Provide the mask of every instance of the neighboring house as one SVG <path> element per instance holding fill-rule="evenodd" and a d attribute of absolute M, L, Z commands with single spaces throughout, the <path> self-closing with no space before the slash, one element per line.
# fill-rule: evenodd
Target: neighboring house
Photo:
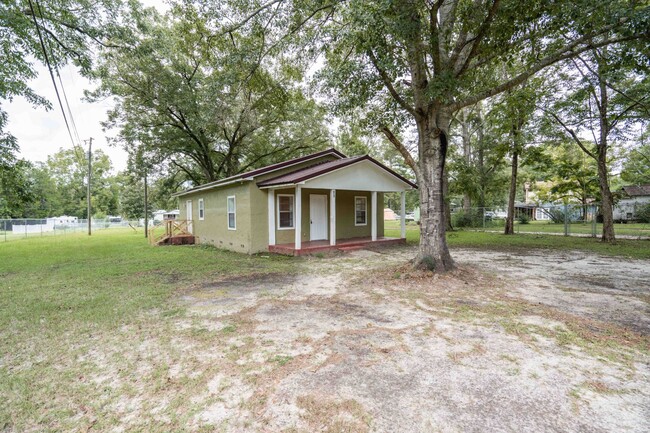
<path fill-rule="evenodd" d="M 391 221 L 399 219 L 398 218 L 397 214 L 391 209 L 389 208 L 384 208 L 384 220 L 387 220 Z"/>
<path fill-rule="evenodd" d="M 159 223 L 163 221 L 170 220 L 177 220 L 180 214 L 180 210 L 177 209 L 175 210 L 168 211 L 164 210 L 157 210 L 152 213 L 153 219 L 154 222 L 158 222 Z"/>
<path fill-rule="evenodd" d="M 167 211 L 163 210 L 157 210 L 152 213 L 153 221 L 156 222 L 162 222 L 164 218 L 164 216 Z"/>
<path fill-rule="evenodd" d="M 173 210 L 165 212 L 162 214 L 163 220 L 177 220 L 180 214 L 180 210 L 176 209 L 177 210 Z"/>
<path fill-rule="evenodd" d="M 640 207 L 650 203 L 650 184 L 646 185 L 634 185 L 622 187 L 623 198 L 614 206 L 613 213 L 613 217 L 615 221 L 633 221 L 637 219 L 637 212 Z"/>
<path fill-rule="evenodd" d="M 531 221 L 548 221 L 552 219 L 551 212 L 553 205 L 547 204 L 523 203 L 515 203 L 515 217 L 525 214 Z M 507 217 L 507 211 L 506 214 Z"/>
<path fill-rule="evenodd" d="M 334 149 L 331 149 L 272 165 L 203 185 L 175 194 L 178 198 L 181 212 L 179 219 L 189 221 L 188 227 L 198 243 L 209 243 L 225 249 L 247 253 L 270 251 L 297 255 L 322 249 L 331 249 L 345 246 L 349 247 L 370 242 L 403 242 L 406 230 L 402 230 L 400 239 L 384 239 L 384 192 L 402 192 L 402 215 L 404 215 L 405 198 L 404 191 L 416 188 L 416 185 L 367 155 L 349 158 Z"/>

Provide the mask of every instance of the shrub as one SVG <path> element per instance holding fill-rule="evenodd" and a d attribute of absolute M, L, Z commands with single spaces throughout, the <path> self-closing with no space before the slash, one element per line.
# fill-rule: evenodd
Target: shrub
<path fill-rule="evenodd" d="M 521 224 L 529 224 L 530 220 L 530 219 L 527 214 L 523 213 L 520 213 L 517 218 L 518 222 Z"/>
<path fill-rule="evenodd" d="M 646 223 L 650 223 L 650 203 L 649 203 L 639 207 L 636 212 L 636 218 L 637 218 L 639 222 Z"/>

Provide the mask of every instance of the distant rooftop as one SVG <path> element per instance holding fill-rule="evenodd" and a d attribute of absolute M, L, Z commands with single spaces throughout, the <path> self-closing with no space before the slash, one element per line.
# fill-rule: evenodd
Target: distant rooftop
<path fill-rule="evenodd" d="M 645 185 L 633 185 L 625 186 L 621 188 L 627 195 L 631 197 L 644 196 L 650 196 L 650 184 Z"/>

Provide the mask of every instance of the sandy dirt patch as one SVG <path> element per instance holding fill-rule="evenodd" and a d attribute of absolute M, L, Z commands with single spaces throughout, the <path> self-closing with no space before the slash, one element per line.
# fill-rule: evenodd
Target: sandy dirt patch
<path fill-rule="evenodd" d="M 334 257 L 304 259 L 297 275 L 271 274 L 248 278 L 218 280 L 179 289 L 175 302 L 186 312 L 154 328 L 126 329 L 109 341 L 97 341 L 97 350 L 82 360 L 99 372 L 86 378 L 107 389 L 106 400 L 93 406 L 111 422 L 91 424 L 91 431 L 344 432 L 650 432 L 650 330 L 648 303 L 650 296 L 650 262 L 608 258 L 576 252 L 535 252 L 528 255 L 466 249 L 453 251 L 459 270 L 440 276 L 413 271 L 406 262 L 416 251 L 408 246 L 374 252 L 360 251 Z"/>

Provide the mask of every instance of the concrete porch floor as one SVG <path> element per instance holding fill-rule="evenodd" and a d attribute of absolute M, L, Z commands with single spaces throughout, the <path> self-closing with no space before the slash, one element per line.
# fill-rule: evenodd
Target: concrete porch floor
<path fill-rule="evenodd" d="M 342 239 L 337 240 L 334 246 L 330 245 L 329 240 L 308 241 L 302 242 L 301 249 L 296 250 L 294 243 L 270 245 L 268 250 L 273 253 L 298 256 L 311 254 L 319 252 L 334 251 L 343 251 L 368 247 L 395 245 L 406 244 L 406 239 L 400 238 L 378 237 L 376 241 L 372 241 L 370 237 L 360 237 L 356 238 Z"/>

